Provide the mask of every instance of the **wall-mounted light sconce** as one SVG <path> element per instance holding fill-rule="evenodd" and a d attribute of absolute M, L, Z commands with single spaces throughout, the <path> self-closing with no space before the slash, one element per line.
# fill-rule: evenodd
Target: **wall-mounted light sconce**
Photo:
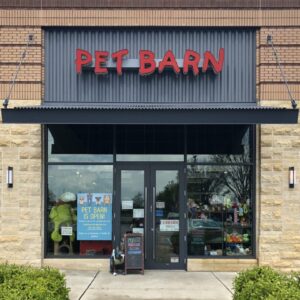
<path fill-rule="evenodd" d="M 7 184 L 8 188 L 12 188 L 13 186 L 13 167 L 11 167 L 9 166 L 7 170 Z"/>
<path fill-rule="evenodd" d="M 294 188 L 296 179 L 296 172 L 294 167 L 289 167 L 289 188 Z"/>

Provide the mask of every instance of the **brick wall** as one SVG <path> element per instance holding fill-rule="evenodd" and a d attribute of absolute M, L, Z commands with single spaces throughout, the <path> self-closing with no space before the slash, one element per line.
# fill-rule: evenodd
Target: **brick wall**
<path fill-rule="evenodd" d="M 9 45 L 1 46 L 0 49 L 0 59 L 1 63 L 9 62 L 10 63 L 15 63 L 13 64 L 19 63 L 20 59 L 21 56 L 26 47 L 26 46 L 21 47 L 19 46 L 12 46 L 8 44 Z M 26 57 L 25 64 L 40 64 L 41 62 L 41 48 L 39 47 L 29 47 L 27 51 Z"/>
<path fill-rule="evenodd" d="M 42 64 L 42 49 L 41 42 L 42 32 L 41 28 L 25 27 L 0 27 L 0 86 L 1 84 L 0 93 L 0 98 L 3 99 L 7 96 L 10 87 L 10 83 L 15 73 L 23 52 L 26 47 L 29 33 L 34 35 L 34 40 L 28 48 L 27 54 L 18 76 L 16 84 L 12 92 L 11 99 L 18 100 L 41 100 Z"/>
<path fill-rule="evenodd" d="M 199 9 L 104 9 L 82 9 L 53 10 L 49 9 L 45 10 L 26 9 L 28 10 L 17 9 L 13 10 L 9 9 L 0 9 L 0 26 L 34 26 L 38 27 L 43 26 L 212 26 L 210 27 L 223 26 L 299 26 L 300 20 L 300 9 L 285 9 L 267 10 L 248 9 L 244 10 L 240 9 L 226 9 L 222 10 L 216 9 L 207 10 Z"/>

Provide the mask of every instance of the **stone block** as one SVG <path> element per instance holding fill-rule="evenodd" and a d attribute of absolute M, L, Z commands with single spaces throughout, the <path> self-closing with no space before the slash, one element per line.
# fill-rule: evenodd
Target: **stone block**
<path fill-rule="evenodd" d="M 280 197 L 273 195 L 275 196 L 271 195 L 271 196 L 267 194 L 268 195 L 261 195 L 261 204 L 271 206 L 275 206 L 282 205 L 283 201 L 281 197 L 279 196 Z M 265 208 L 265 206 L 262 207 Z"/>
<path fill-rule="evenodd" d="M 27 221 L 23 220 L 23 222 L 19 224 L 18 230 L 19 232 L 24 234 L 24 232 L 37 233 L 41 232 L 40 231 L 40 226 L 41 218 L 39 217 L 37 217 L 35 221 L 36 222 L 29 221 L 31 220 Z"/>
<path fill-rule="evenodd" d="M 274 225 L 273 223 L 272 230 L 275 231 L 282 231 L 282 224 L 280 223 L 275 223 Z"/>
<path fill-rule="evenodd" d="M 271 219 L 266 219 L 268 220 L 262 220 L 260 224 L 260 230 L 263 231 L 281 231 L 282 229 L 282 225 L 279 221 L 278 223 L 273 222 L 273 219 L 271 222 Z"/>
<path fill-rule="evenodd" d="M 271 164 L 269 163 L 271 162 L 268 162 L 262 161 L 260 167 L 261 165 L 261 172 L 269 171 L 273 171 L 273 168 Z"/>
<path fill-rule="evenodd" d="M 235 272 L 247 269 L 248 268 L 257 265 L 257 260 L 255 259 L 238 259 L 234 258 L 228 259 L 197 259 L 189 258 L 187 261 L 187 270 L 190 271 L 218 271 L 231 272 Z"/>
<path fill-rule="evenodd" d="M 281 160 L 283 156 L 283 150 L 280 148 L 272 148 L 272 154 L 274 159 L 279 159 Z"/>
<path fill-rule="evenodd" d="M 6 243 L 15 243 L 19 241 L 19 237 L 15 235 L 3 235 L 1 231 L 0 240 L 1 245 L 4 245 Z"/>
<path fill-rule="evenodd" d="M 292 268 L 293 264 L 292 261 L 280 259 L 282 260 L 274 262 L 271 266 L 275 268 L 281 268 L 279 269 L 288 268 Z"/>
<path fill-rule="evenodd" d="M 26 147 L 28 144 L 29 143 L 27 137 L 26 139 L 22 138 L 23 139 L 19 138 L 15 139 L 17 138 L 13 139 L 11 139 L 11 146 L 14 147 Z"/>
<path fill-rule="evenodd" d="M 278 163 L 274 163 L 273 166 L 273 171 L 278 172 L 280 172 L 284 170 L 284 168 L 281 162 L 276 162 Z"/>
<path fill-rule="evenodd" d="M 0 147 L 9 147 L 11 145 L 11 141 L 9 137 L 1 137 L 0 140 Z"/>
<path fill-rule="evenodd" d="M 6 262 L 19 265 L 29 265 L 37 267 L 41 267 L 42 265 L 42 260 L 41 258 L 37 259 L 27 259 L 23 257 L 23 260 L 22 258 L 16 259 L 11 257 L 11 253 L 10 253 L 5 257 L 1 257 L 0 259 L 0 263 L 6 263 Z"/>
<path fill-rule="evenodd" d="M 11 127 L 10 131 L 11 135 L 18 135 L 22 136 L 30 134 L 29 133 L 28 128 L 25 126 L 18 126 L 14 125 L 16 126 L 11 126 Z"/>
<path fill-rule="evenodd" d="M 22 208 L 27 208 L 29 205 L 29 201 L 27 200 L 20 200 L 19 203 L 19 207 Z M 23 219 L 25 217 L 23 215 L 19 218 Z"/>
<path fill-rule="evenodd" d="M 68 270 L 68 269 L 75 270 L 100 270 L 105 272 L 109 272 L 109 259 L 91 259 L 93 260 L 85 259 L 44 259 L 43 262 L 43 266 L 47 266 Z"/>
<path fill-rule="evenodd" d="M 291 248 L 289 249 L 284 250 L 286 251 L 281 251 L 281 255 L 280 256 L 282 260 L 282 261 L 286 261 L 288 259 L 300 259 L 300 252 L 294 251 L 290 251 L 293 249 Z M 287 267 L 292 266 L 290 265 L 284 265 Z"/>
<path fill-rule="evenodd" d="M 263 137 L 267 135 L 272 135 L 273 131 L 273 128 L 269 125 L 261 125 L 261 136 Z"/>
<path fill-rule="evenodd" d="M 292 134 L 296 136 L 300 136 L 300 126 L 295 127 L 293 129 Z"/>
<path fill-rule="evenodd" d="M 292 146 L 292 142 L 290 137 L 288 136 L 282 136 L 281 138 L 274 140 L 274 144 L 276 144 L 276 147 L 286 147 L 288 148 Z"/>
<path fill-rule="evenodd" d="M 293 138 L 291 139 L 292 147 L 296 148 L 300 148 L 300 139 L 298 138 Z"/>
<path fill-rule="evenodd" d="M 296 268 L 300 268 L 300 259 L 293 259 L 293 267 Z"/>
<path fill-rule="evenodd" d="M 288 136 L 292 134 L 294 129 L 293 127 L 289 126 L 274 126 L 273 130 L 273 134 L 276 135 Z"/>
<path fill-rule="evenodd" d="M 272 136 L 262 136 L 261 141 L 261 147 L 272 147 L 273 143 L 273 139 Z"/>
<path fill-rule="evenodd" d="M 262 184 L 261 187 L 261 194 L 264 195 L 280 195 L 281 193 L 281 187 L 279 186 L 274 186 L 274 185 L 272 186 L 268 184 Z"/>
<path fill-rule="evenodd" d="M 271 160 L 273 156 L 272 155 L 271 151 L 263 151 L 265 152 L 261 152 L 261 159 L 270 159 Z"/>

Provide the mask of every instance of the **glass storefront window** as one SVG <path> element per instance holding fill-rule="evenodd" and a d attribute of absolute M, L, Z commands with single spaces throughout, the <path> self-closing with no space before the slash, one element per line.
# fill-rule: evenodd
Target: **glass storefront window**
<path fill-rule="evenodd" d="M 93 125 L 49 125 L 48 130 L 48 161 L 56 163 L 63 162 L 113 162 L 113 127 L 103 125 L 99 126 Z"/>
<path fill-rule="evenodd" d="M 230 164 L 239 163 L 249 163 L 251 159 L 250 145 L 252 140 L 250 126 L 246 125 L 206 125 L 202 126 L 187 126 L 187 163 L 211 163 L 222 164 L 226 163 Z"/>
<path fill-rule="evenodd" d="M 254 135 L 252 126 L 219 126 L 215 125 L 187 126 L 160 126 L 140 125 L 136 126 L 68 125 L 49 125 L 47 134 L 48 138 L 47 184 L 46 220 L 47 242 L 46 255 L 59 257 L 74 255 L 80 257 L 98 257 L 102 255 L 110 255 L 112 250 L 112 214 L 116 213 L 114 228 L 118 228 L 115 233 L 117 238 L 127 232 L 145 233 L 147 210 L 147 194 L 152 178 L 145 170 L 164 164 L 187 168 L 182 184 L 187 183 L 187 197 L 179 197 L 179 208 L 187 204 L 188 220 L 187 227 L 188 231 L 187 246 L 189 256 L 221 257 L 226 256 L 252 256 L 254 251 L 253 212 L 253 201 L 251 192 L 253 168 L 252 144 Z M 116 182 L 115 211 L 112 210 L 113 190 L 113 168 L 117 169 L 129 160 L 130 169 L 120 172 L 120 182 Z M 178 238 L 176 231 L 169 239 L 175 246 Z M 156 183 L 167 185 L 158 175 Z M 172 248 L 172 259 L 177 252 L 177 246 Z M 162 211 L 159 209 L 155 217 L 160 218 Z M 172 219 L 176 217 L 167 215 Z M 177 196 L 170 197 L 174 200 Z"/>
<path fill-rule="evenodd" d="M 188 255 L 193 256 L 241 256 L 252 255 L 252 251 L 253 247 L 252 242 L 252 210 L 251 187 L 251 169 L 249 165 L 214 166 L 200 165 L 192 165 L 188 167 L 187 178 L 188 233 Z"/>
<path fill-rule="evenodd" d="M 159 162 L 159 161 L 163 162 L 167 161 L 171 162 L 175 162 L 184 161 L 184 155 L 174 155 L 168 154 L 170 155 L 164 154 L 166 155 L 160 154 L 140 154 L 142 155 L 134 154 L 118 154 L 117 157 L 117 161 L 139 161 L 150 162 L 148 161 L 155 162 Z"/>
<path fill-rule="evenodd" d="M 112 165 L 48 165 L 48 188 L 47 211 L 48 220 L 47 229 L 48 236 L 47 245 L 47 255 L 71 255 L 90 256 L 107 255 L 111 254 L 112 248 L 112 203 L 113 181 L 113 169 Z"/>
<path fill-rule="evenodd" d="M 116 126 L 116 160 L 119 161 L 184 161 L 184 130 L 183 126 L 171 126 L 165 125 L 161 126 L 141 125 L 136 126 Z"/>

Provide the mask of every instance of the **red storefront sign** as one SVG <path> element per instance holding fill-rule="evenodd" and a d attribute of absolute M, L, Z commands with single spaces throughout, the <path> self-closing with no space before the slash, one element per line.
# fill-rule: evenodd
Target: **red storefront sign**
<path fill-rule="evenodd" d="M 116 69 L 118 75 L 122 75 L 122 70 L 125 68 L 139 68 L 139 74 L 143 76 L 153 74 L 157 69 L 160 74 L 167 69 L 172 70 L 175 74 L 179 74 L 182 68 L 183 74 L 187 74 L 190 70 L 195 75 L 199 75 L 199 67 L 203 73 L 207 71 L 209 67 L 217 74 L 222 71 L 224 60 L 224 48 L 220 48 L 218 60 L 210 51 L 206 51 L 203 55 L 203 58 L 198 52 L 191 50 L 186 50 L 184 56 L 183 60 L 176 59 L 174 53 L 170 50 L 167 51 L 162 59 L 155 59 L 155 53 L 149 50 L 139 50 L 139 60 L 131 59 L 125 59 L 129 52 L 127 49 L 120 50 L 115 52 L 110 55 L 108 51 L 95 51 L 94 56 L 87 50 L 80 49 L 76 49 L 76 57 L 75 61 L 77 74 L 81 74 L 83 68 L 90 67 L 93 65 L 95 74 L 100 75 L 109 73 L 109 67 Z M 112 60 L 113 64 L 109 61 Z"/>

